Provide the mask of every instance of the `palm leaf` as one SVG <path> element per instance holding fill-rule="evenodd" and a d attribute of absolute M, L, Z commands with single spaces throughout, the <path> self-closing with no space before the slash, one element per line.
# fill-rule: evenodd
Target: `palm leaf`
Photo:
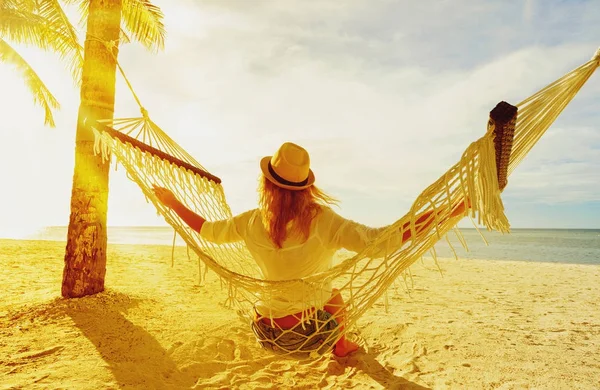
<path fill-rule="evenodd" d="M 62 2 L 68 5 L 77 5 L 79 10 L 80 15 L 80 19 L 78 23 L 79 27 L 85 28 L 86 23 L 89 15 L 89 0 L 62 0 Z"/>
<path fill-rule="evenodd" d="M 35 45 L 43 49 L 47 49 L 47 39 L 44 37 L 52 32 L 44 19 L 38 15 L 23 9 L 5 8 L 0 8 L 0 35 L 12 41 L 26 44 Z"/>
<path fill-rule="evenodd" d="M 121 27 L 120 39 L 120 43 L 126 44 L 131 43 L 131 39 L 128 35 L 126 31 L 122 28 Z"/>
<path fill-rule="evenodd" d="M 79 44 L 73 28 L 57 3 L 59 9 L 53 8 L 50 0 L 43 0 L 36 3 L 41 6 L 35 9 L 33 13 L 20 9 L 2 8 L 0 16 L 0 36 L 12 42 L 33 45 L 41 49 L 57 53 L 66 62 L 76 80 L 79 81 L 79 76 L 83 60 L 82 49 Z M 44 11 L 44 16 L 36 13 Z M 46 8 L 41 7 L 46 3 Z"/>
<path fill-rule="evenodd" d="M 135 39 L 151 50 L 156 51 L 163 48 L 166 32 L 163 22 L 164 15 L 158 6 L 153 5 L 150 0 L 123 0 L 122 17 L 123 23 L 125 27 L 132 35 Z M 89 14 L 89 0 L 61 0 L 66 4 L 78 6 L 81 16 L 79 24 L 84 26 Z M 122 27 L 120 37 L 121 43 L 130 43 L 131 39 Z"/>
<path fill-rule="evenodd" d="M 62 60 L 66 62 L 69 70 L 78 85 L 81 80 L 81 74 L 83 66 L 83 49 L 79 42 L 75 29 L 64 12 L 57 0 L 38 0 L 37 14 L 46 20 L 49 26 L 56 32 L 55 37 L 55 41 L 52 49 L 59 54 Z"/>
<path fill-rule="evenodd" d="M 157 51 L 164 48 L 164 44 L 166 32 L 163 20 L 164 16 L 160 8 L 152 4 L 150 0 L 123 0 L 123 7 L 122 16 L 124 24 L 127 29 L 135 39 L 150 50 Z"/>
<path fill-rule="evenodd" d="M 0 61 L 13 65 L 23 78 L 26 84 L 33 96 L 34 102 L 42 107 L 45 112 L 45 124 L 55 128 L 54 118 L 51 110 L 60 108 L 60 104 L 45 85 L 34 70 L 31 67 L 7 42 L 0 38 Z"/>
<path fill-rule="evenodd" d="M 0 3 L 0 10 L 5 9 L 18 9 L 29 12 L 33 12 L 37 5 L 35 0 L 2 0 Z"/>

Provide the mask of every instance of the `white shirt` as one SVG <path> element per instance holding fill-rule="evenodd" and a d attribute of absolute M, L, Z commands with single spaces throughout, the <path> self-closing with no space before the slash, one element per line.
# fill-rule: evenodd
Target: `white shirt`
<path fill-rule="evenodd" d="M 263 225 L 260 210 L 256 209 L 245 212 L 227 220 L 204 223 L 200 233 L 205 240 L 218 244 L 243 240 L 260 269 L 265 280 L 280 280 L 301 279 L 327 270 L 333 266 L 333 257 L 338 250 L 343 248 L 355 252 L 361 251 L 386 228 L 371 228 L 353 221 L 343 218 L 328 207 L 323 206 L 312 222 L 308 240 L 298 234 L 290 234 L 282 244 L 282 248 L 278 248 L 272 241 Z M 292 291 L 278 292 L 276 296 L 264 297 L 255 305 L 260 314 L 276 318 L 300 312 L 314 306 L 322 308 L 331 296 L 332 287 L 330 282 L 323 285 L 320 292 L 309 286 L 301 287 Z M 306 298 L 310 296 L 311 303 L 307 304 Z"/>

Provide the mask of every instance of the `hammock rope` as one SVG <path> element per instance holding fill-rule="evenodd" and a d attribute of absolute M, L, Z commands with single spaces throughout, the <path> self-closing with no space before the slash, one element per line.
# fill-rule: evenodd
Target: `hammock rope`
<path fill-rule="evenodd" d="M 465 239 L 455 226 L 465 215 L 489 229 L 507 233 L 510 229 L 500 194 L 509 176 L 600 65 L 600 48 L 593 58 L 515 106 L 503 102 L 497 106 L 499 111 L 515 109 L 512 118 L 494 120 L 494 109 L 485 135 L 469 145 L 458 162 L 417 197 L 408 213 L 389 226 L 360 253 L 349 255 L 328 271 L 300 279 L 280 281 L 263 280 L 259 269 L 243 242 L 216 245 L 204 240 L 174 213 L 159 202 L 151 189 L 154 184 L 170 189 L 185 205 L 210 221 L 226 219 L 233 217 L 220 179 L 210 173 L 151 120 L 128 82 L 142 113 L 142 117 L 104 120 L 95 125 L 96 149 L 107 161 L 113 156 L 125 169 L 129 178 L 137 183 L 146 197 L 206 266 L 204 273 L 210 268 L 228 287 L 227 303 L 246 324 L 254 322 L 254 309 L 258 304 L 291 299 L 304 305 L 300 313 L 301 327 L 305 328 L 305 320 L 316 324 L 317 333 L 323 337 L 323 343 L 315 343 L 314 334 L 306 335 L 297 329 L 282 329 L 272 322 L 282 338 L 292 334 L 298 342 L 287 346 L 275 343 L 276 352 L 301 358 L 309 356 L 313 358 L 327 352 L 340 337 L 354 327 L 358 320 L 401 276 L 406 286 L 412 279 L 409 267 L 429 251 L 437 262 L 434 244 L 447 235 L 450 230 L 454 230 L 460 243 L 468 250 Z M 331 331 L 312 308 L 322 309 L 323 296 L 331 294 L 327 287 L 333 285 L 344 296 L 346 316 L 343 331 Z M 462 215 L 451 216 L 452 210 L 467 199 L 471 205 Z M 409 241 L 403 242 L 402 237 L 409 230 L 411 235 Z M 199 279 L 203 275 L 199 261 Z M 273 342 L 265 337 L 261 343 Z"/>

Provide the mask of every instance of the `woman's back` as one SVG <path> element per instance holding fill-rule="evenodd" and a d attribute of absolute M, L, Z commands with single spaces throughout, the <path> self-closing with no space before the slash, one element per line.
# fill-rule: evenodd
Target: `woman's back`
<path fill-rule="evenodd" d="M 260 209 L 250 210 L 229 220 L 205 223 L 200 234 L 210 242 L 223 243 L 243 240 L 259 267 L 265 280 L 287 280 L 304 278 L 327 270 L 333 266 L 333 258 L 337 250 L 343 248 L 353 251 L 361 251 L 382 229 L 373 229 L 342 217 L 326 206 L 320 206 L 311 223 L 307 237 L 295 230 L 292 221 L 287 225 L 287 235 L 280 247 L 274 242 L 265 227 Z M 266 297 L 256 307 L 263 314 L 268 314 L 277 317 L 299 312 L 306 309 L 307 301 L 311 301 L 313 305 L 325 304 L 331 293 L 331 283 L 323 283 L 321 292 L 307 287 L 283 292 L 277 291 L 276 296 Z"/>
<path fill-rule="evenodd" d="M 355 252 L 362 251 L 384 228 L 373 229 L 341 217 L 325 205 L 337 202 L 314 186 L 315 177 L 310 167 L 310 158 L 305 149 L 292 143 L 284 143 L 274 155 L 264 157 L 260 163 L 262 174 L 259 207 L 229 219 L 210 222 L 184 205 L 169 190 L 155 186 L 154 191 L 161 202 L 174 210 L 190 227 L 199 232 L 204 239 L 218 244 L 243 241 L 258 265 L 265 280 L 276 281 L 260 291 L 254 306 L 257 313 L 253 328 L 263 346 L 288 345 L 283 349 L 290 352 L 298 350 L 287 348 L 298 343 L 297 335 L 304 336 L 317 332 L 309 344 L 326 342 L 327 337 L 317 331 L 317 322 L 323 322 L 331 334 L 335 328 L 343 333 L 334 346 L 336 355 L 343 356 L 357 349 L 358 344 L 346 340 L 343 334 L 345 318 L 345 303 L 339 291 L 333 289 L 329 278 L 309 278 L 331 268 L 335 252 L 342 247 Z M 295 330 L 301 321 L 303 331 L 282 333 L 282 327 Z M 292 288 L 289 282 L 285 284 L 286 288 L 276 288 L 280 280 L 292 281 Z M 305 321 L 305 314 L 310 314 L 315 321 Z M 266 317 L 271 317 L 271 327 L 267 327 Z M 280 329 L 272 328 L 274 322 Z M 306 322 L 313 328 L 306 328 Z M 307 278 L 313 279 L 311 284 Z"/>
<path fill-rule="evenodd" d="M 330 222 L 330 209 L 323 207 L 321 211 L 314 217 L 307 237 L 294 231 L 293 222 L 288 223 L 287 236 L 280 248 L 273 242 L 263 224 L 260 209 L 255 209 L 250 215 L 247 227 L 247 232 L 244 236 L 244 240 L 250 252 L 261 269 L 264 279 L 269 280 L 277 280 L 296 279 L 310 276 L 328 270 L 332 265 L 332 260 L 337 248 L 332 243 L 328 234 L 327 226 Z"/>

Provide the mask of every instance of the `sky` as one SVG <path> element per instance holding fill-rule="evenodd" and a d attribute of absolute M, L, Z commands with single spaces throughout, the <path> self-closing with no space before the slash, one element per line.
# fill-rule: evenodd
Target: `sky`
<path fill-rule="evenodd" d="M 515 104 L 590 59 L 600 44 L 600 7 L 594 1 L 516 1 L 442 0 L 413 1 L 369 0 L 266 1 L 218 0 L 155 0 L 163 10 L 168 35 L 165 50 L 153 55 L 134 43 L 123 45 L 118 58 L 151 118 L 210 171 L 221 178 L 234 214 L 256 207 L 260 157 L 272 154 L 285 141 L 297 142 L 309 151 L 317 185 L 341 201 L 339 212 L 346 217 L 374 226 L 392 223 L 406 212 L 418 194 L 456 162 L 469 144 L 484 134 L 489 112 L 501 99 Z M 74 157 L 74 138 L 79 96 L 66 68 L 51 55 L 30 48 L 17 46 L 62 104 L 55 129 L 43 127 L 43 110 L 36 106 L 19 76 L 10 67 L 0 63 L 0 237 L 26 235 L 44 226 L 67 225 Z M 600 228 L 600 76 L 594 75 L 511 177 L 502 197 L 513 228 Z M 108 223 L 113 226 L 166 225 L 121 168 L 111 172 Z M 117 86 L 116 118 L 138 116 L 139 109 L 120 77 Z"/>

